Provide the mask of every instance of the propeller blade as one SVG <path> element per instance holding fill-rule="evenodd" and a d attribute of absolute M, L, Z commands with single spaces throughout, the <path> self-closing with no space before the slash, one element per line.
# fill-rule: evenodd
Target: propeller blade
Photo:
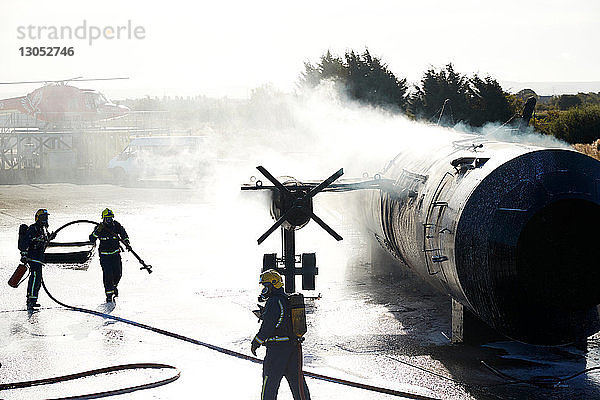
<path fill-rule="evenodd" d="M 259 245 L 272 233 L 284 223 L 292 210 L 299 211 L 310 217 L 326 231 L 338 241 L 339 241 L 344 239 L 310 210 L 298 205 L 302 203 L 305 199 L 310 198 L 314 196 L 340 177 L 343 173 L 343 167 L 328 178 L 312 189 L 302 197 L 295 200 L 284 214 L 262 235 L 261 235 L 257 241 Z M 290 194 L 292 193 L 262 166 L 256 166 L 257 170 L 260 172 L 280 190 L 281 194 Z"/>
<path fill-rule="evenodd" d="M 343 175 L 343 168 L 342 168 L 336 172 L 329 177 L 314 188 L 309 191 L 307 195 L 311 197 L 315 196 L 318 193 L 328 186 L 342 175 Z"/>
<path fill-rule="evenodd" d="M 289 212 L 290 211 L 288 211 L 281 216 L 263 235 L 261 235 L 257 241 L 259 245 L 272 233 L 284 223 Z"/>
<path fill-rule="evenodd" d="M 312 212 L 306 210 L 302 210 L 303 212 L 307 212 L 314 221 L 318 224 L 332 236 L 338 241 L 340 241 L 344 239 L 338 234 L 322 220 Z"/>
<path fill-rule="evenodd" d="M 287 188 L 282 184 L 262 166 L 257 166 L 256 168 L 270 181 L 281 191 L 281 194 L 289 194 L 289 192 Z"/>

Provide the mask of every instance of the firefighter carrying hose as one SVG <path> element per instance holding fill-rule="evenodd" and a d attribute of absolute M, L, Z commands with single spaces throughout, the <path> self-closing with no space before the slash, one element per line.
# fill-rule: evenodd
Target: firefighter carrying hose
<path fill-rule="evenodd" d="M 54 236 L 48 232 L 48 218 L 49 214 L 46 209 L 39 209 L 35 214 L 35 223 L 27 227 L 25 233 L 19 241 L 19 248 L 21 251 L 21 262 L 28 265 L 30 272 L 27 289 L 27 309 L 30 310 L 41 306 L 37 302 L 39 290 L 40 290 L 42 277 L 42 267 L 44 260 L 44 253 L 49 242 Z"/>
<path fill-rule="evenodd" d="M 301 373 L 300 364 L 300 348 L 297 337 L 293 333 L 290 302 L 284 290 L 282 276 L 276 271 L 271 269 L 264 272 L 260 275 L 260 283 L 264 286 L 258 301 L 266 301 L 265 306 L 260 311 L 261 327 L 251 343 L 251 351 L 256 357 L 256 350 L 263 344 L 266 348 L 266 353 L 263 364 L 263 382 L 261 396 L 261 400 L 276 400 L 281 378 L 285 376 L 295 400 L 310 400 L 308 388 Z M 304 397 L 300 396 L 302 389 Z"/>
<path fill-rule="evenodd" d="M 107 208 L 101 212 L 103 221 L 97 226 L 89 237 L 90 241 L 95 242 L 96 239 L 101 240 L 98 248 L 100 262 L 103 272 L 103 280 L 106 297 L 106 302 L 113 302 L 114 298 L 118 296 L 118 291 L 117 287 L 122 275 L 121 249 L 119 243 L 119 238 L 125 243 L 128 251 L 130 247 L 127 233 L 121 224 L 114 219 L 114 212 Z"/>

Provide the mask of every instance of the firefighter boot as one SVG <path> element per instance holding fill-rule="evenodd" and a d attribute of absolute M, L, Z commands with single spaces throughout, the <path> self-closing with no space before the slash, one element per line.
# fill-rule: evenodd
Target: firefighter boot
<path fill-rule="evenodd" d="M 40 305 L 36 300 L 38 299 L 28 298 L 27 301 L 27 308 L 28 310 L 32 310 L 35 308 L 39 308 L 40 306 Z"/>

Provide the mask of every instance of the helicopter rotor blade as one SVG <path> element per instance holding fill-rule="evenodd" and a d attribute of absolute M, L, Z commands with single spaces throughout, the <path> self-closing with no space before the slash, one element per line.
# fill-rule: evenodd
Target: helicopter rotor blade
<path fill-rule="evenodd" d="M 21 84 L 40 83 L 57 82 L 63 82 L 61 81 L 19 81 L 17 82 L 0 82 L 0 85 L 4 85 Z"/>
<path fill-rule="evenodd" d="M 125 80 L 130 78 L 128 77 L 102 78 L 98 78 L 80 79 L 83 77 L 77 77 L 72 79 L 60 80 L 55 80 L 33 81 L 28 81 L 6 82 L 0 82 L 0 85 L 24 84 L 43 83 L 57 83 L 73 81 L 79 82 L 84 81 L 93 81 L 116 80 Z"/>
<path fill-rule="evenodd" d="M 97 81 L 116 80 L 127 80 L 131 78 L 127 77 L 123 77 L 105 78 L 92 78 L 80 79 L 81 77 L 73 79 L 69 80 L 71 81 L 80 81 L 78 82 L 85 81 Z"/>

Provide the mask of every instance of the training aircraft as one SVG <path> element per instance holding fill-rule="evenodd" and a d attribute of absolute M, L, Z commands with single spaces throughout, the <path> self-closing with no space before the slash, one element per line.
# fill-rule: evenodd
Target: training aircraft
<path fill-rule="evenodd" d="M 312 219 L 339 241 L 341 237 L 313 213 L 312 197 L 322 191 L 353 191 L 354 195 L 346 195 L 345 206 L 348 211 L 355 209 L 370 237 L 393 258 L 389 264 L 410 270 L 440 292 L 452 298 L 453 341 L 462 341 L 468 336 L 475 337 L 485 324 L 502 336 L 533 344 L 556 345 L 582 341 L 600 331 L 600 270 L 597 259 L 598 227 L 600 223 L 600 162 L 566 147 L 547 147 L 499 141 L 480 136 L 464 134 L 460 140 L 429 143 L 429 152 L 413 152 L 405 148 L 374 177 L 353 183 L 332 183 L 344 173 L 342 169 L 321 183 L 289 180 L 281 183 L 262 166 L 257 168 L 273 185 L 263 185 L 260 180 L 242 186 L 242 190 L 268 190 L 272 192 L 272 216 L 275 222 L 258 240 L 259 244 L 278 228 L 282 229 L 284 255 L 264 254 L 263 269 L 276 268 L 286 276 L 286 290 L 296 274 L 302 274 L 304 290 L 314 289 L 315 262 L 314 253 L 300 255 L 301 269 L 295 266 L 298 257 L 294 252 L 294 230 L 302 228 Z M 526 126 L 533 110 L 534 102 L 528 101 L 521 116 L 512 125 Z"/>
<path fill-rule="evenodd" d="M 0 99 L 0 112 L 15 110 L 30 115 L 37 120 L 49 122 L 76 121 L 90 122 L 111 119 L 121 117 L 129 113 L 130 109 L 125 106 L 115 104 L 109 100 L 101 93 L 95 90 L 78 88 L 67 84 L 69 82 L 76 82 L 98 80 L 106 80 L 127 79 L 129 78 L 115 78 L 83 79 L 80 77 L 61 81 L 0 82 L 0 84 L 14 84 L 45 83 L 45 85 L 23 96 L 4 99 Z"/>

